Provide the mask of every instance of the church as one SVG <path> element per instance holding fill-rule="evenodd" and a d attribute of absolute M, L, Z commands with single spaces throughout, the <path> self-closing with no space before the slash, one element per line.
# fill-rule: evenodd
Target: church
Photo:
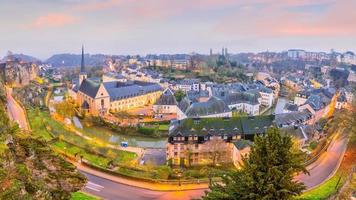
<path fill-rule="evenodd" d="M 103 79 L 93 78 L 88 78 L 85 68 L 84 59 L 84 48 L 82 48 L 81 65 L 79 76 L 79 81 L 73 85 L 71 94 L 81 109 L 92 115 L 103 115 L 109 112 L 114 112 L 125 111 L 130 109 L 153 104 L 161 96 L 163 88 L 159 85 L 160 84 L 140 81 L 132 81 L 128 80 L 124 82 L 120 81 L 116 81 L 108 80 L 106 83 Z"/>

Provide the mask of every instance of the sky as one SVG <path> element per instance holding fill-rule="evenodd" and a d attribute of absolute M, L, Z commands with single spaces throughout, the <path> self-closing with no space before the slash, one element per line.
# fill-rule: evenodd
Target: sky
<path fill-rule="evenodd" d="M 356 0 L 0 0 L 0 56 L 6 55 L 7 51 L 32 55 L 41 59 L 45 59 L 56 53 L 80 53 L 82 43 L 87 53 L 120 54 L 177 53 L 189 53 L 194 52 L 208 54 L 211 47 L 214 52 L 221 51 L 221 47 L 226 47 L 230 53 L 272 51 L 281 51 L 293 48 L 298 48 L 313 51 L 324 51 L 329 52 L 332 48 L 340 52 L 349 51 L 356 51 Z"/>

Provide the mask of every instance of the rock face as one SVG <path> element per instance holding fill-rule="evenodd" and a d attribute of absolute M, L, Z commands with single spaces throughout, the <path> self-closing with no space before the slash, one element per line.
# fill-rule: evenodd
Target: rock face
<path fill-rule="evenodd" d="M 37 77 L 39 70 L 38 65 L 33 63 L 28 63 L 22 62 L 18 60 L 8 60 L 3 63 L 0 63 L 0 73 L 3 79 L 8 84 L 12 84 L 16 86 L 25 86 L 29 84 L 31 80 L 33 80 Z"/>

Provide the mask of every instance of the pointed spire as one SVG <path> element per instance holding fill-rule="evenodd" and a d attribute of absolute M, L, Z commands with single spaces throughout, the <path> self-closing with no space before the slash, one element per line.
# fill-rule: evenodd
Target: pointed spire
<path fill-rule="evenodd" d="M 84 73 L 85 71 L 84 56 L 84 47 L 82 44 L 82 48 L 81 63 L 81 67 L 80 72 Z"/>

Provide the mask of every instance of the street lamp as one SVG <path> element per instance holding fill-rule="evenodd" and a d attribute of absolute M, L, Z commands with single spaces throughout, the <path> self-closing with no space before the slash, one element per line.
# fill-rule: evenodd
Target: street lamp
<path fill-rule="evenodd" d="M 64 154 L 66 158 L 67 156 L 66 151 L 66 147 L 64 147 Z"/>
<path fill-rule="evenodd" d="M 179 186 L 181 186 L 181 179 L 182 173 L 179 171 L 177 175 L 178 175 L 179 182 Z"/>

